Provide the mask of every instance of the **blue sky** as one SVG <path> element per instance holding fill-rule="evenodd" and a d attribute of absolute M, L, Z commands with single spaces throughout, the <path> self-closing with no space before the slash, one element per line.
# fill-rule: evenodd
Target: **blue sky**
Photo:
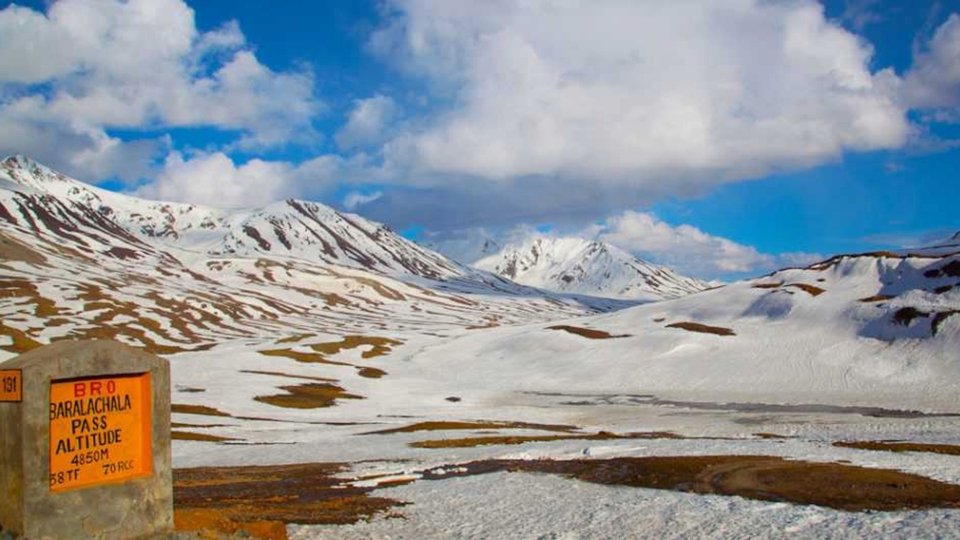
<path fill-rule="evenodd" d="M 256 206 L 287 197 L 309 198 L 368 216 L 459 258 L 470 259 L 486 238 L 506 243 L 543 233 L 599 238 L 699 277 L 737 278 L 836 253 L 918 245 L 960 229 L 960 0 L 904 2 L 872 0 L 734 0 L 679 3 L 627 0 L 580 2 L 425 0 L 238 2 L 187 0 L 43 0 L 0 4 L 0 154 L 24 153 L 85 181 L 146 197 L 230 206 Z"/>

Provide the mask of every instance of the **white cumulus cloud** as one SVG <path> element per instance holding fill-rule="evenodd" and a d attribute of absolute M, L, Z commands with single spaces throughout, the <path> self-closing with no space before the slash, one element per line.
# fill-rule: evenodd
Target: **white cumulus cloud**
<path fill-rule="evenodd" d="M 585 230 L 582 235 L 610 243 L 648 260 L 669 266 L 685 274 L 701 277 L 713 277 L 721 275 L 755 273 L 773 270 L 785 266 L 794 266 L 811 263 L 819 259 L 820 255 L 803 253 L 765 254 L 750 246 L 741 244 L 729 239 L 709 234 L 693 226 L 685 224 L 673 226 L 646 212 L 628 211 L 609 217 L 604 221 Z"/>
<path fill-rule="evenodd" d="M 224 208 L 259 207 L 286 198 L 305 198 L 316 199 L 330 196 L 342 182 L 351 182 L 361 178 L 376 180 L 375 176 L 368 173 L 367 165 L 363 158 L 349 160 L 333 154 L 324 154 L 299 163 L 253 159 L 240 164 L 223 152 L 199 153 L 187 155 L 174 151 L 168 154 L 161 170 L 155 179 L 137 188 L 133 194 L 147 199 L 186 202 Z M 360 198 L 355 203 L 367 203 L 377 199 L 379 194 L 371 194 Z"/>
<path fill-rule="evenodd" d="M 221 207 L 239 207 L 254 206 L 284 198 L 289 192 L 293 169 L 291 165 L 281 162 L 267 162 L 255 159 L 238 166 L 229 157 L 222 153 L 197 156 L 187 160 L 179 152 L 173 152 L 166 159 L 163 170 L 155 181 L 139 189 L 136 194 L 144 198 L 172 201 L 182 201 Z"/>
<path fill-rule="evenodd" d="M 356 101 L 353 110 L 349 113 L 347 123 L 335 134 L 335 141 L 341 149 L 350 149 L 355 147 L 381 143 L 387 138 L 389 126 L 396 116 L 397 110 L 395 102 L 389 96 L 377 95 L 370 98 Z"/>
<path fill-rule="evenodd" d="M 151 153 L 143 151 L 145 141 L 137 141 L 135 150 L 120 150 L 129 143 L 107 134 L 111 128 L 132 129 L 204 126 L 239 132 L 238 144 L 250 149 L 316 137 L 311 123 L 323 106 L 315 97 L 312 73 L 305 71 L 273 71 L 256 58 L 235 21 L 205 33 L 197 30 L 192 9 L 182 0 L 60 0 L 51 4 L 44 13 L 13 5 L 0 11 L 0 125 L 5 133 L 0 138 L 0 153 L 23 152 L 82 177 L 102 178 L 104 170 L 115 164 L 110 174 L 143 169 Z M 126 155 L 128 160 L 141 160 L 140 165 L 116 163 L 118 155 Z M 38 145 L 32 136 L 39 135 L 44 141 Z M 153 141 L 154 153 L 163 146 Z"/>
<path fill-rule="evenodd" d="M 870 72 L 871 46 L 823 16 L 823 6 L 814 1 L 704 0 L 677 2 L 605 0 L 586 2 L 546 0 L 391 0 L 396 12 L 391 22 L 373 37 L 370 47 L 428 81 L 452 105 L 391 141 L 385 151 L 390 161 L 421 171 L 503 180 L 541 175 L 585 179 L 660 191 L 668 176 L 678 188 L 760 175 L 774 169 L 816 165 L 836 158 L 844 152 L 894 148 L 904 144 L 910 127 L 896 98 L 896 75 L 891 71 Z"/>
<path fill-rule="evenodd" d="M 913 65 L 904 80 L 904 97 L 909 106 L 919 108 L 955 108 L 960 106 L 960 15 L 952 14 L 936 31 L 925 47 L 917 52 Z"/>

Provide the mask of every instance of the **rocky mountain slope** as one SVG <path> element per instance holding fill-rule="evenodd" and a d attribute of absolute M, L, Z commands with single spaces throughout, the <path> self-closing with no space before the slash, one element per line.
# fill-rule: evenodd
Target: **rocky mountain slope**
<path fill-rule="evenodd" d="M 297 334 L 416 330 L 430 332 L 568 317 L 616 307 L 616 303 L 595 301 L 591 304 L 538 291 L 459 264 L 404 239 L 382 225 L 311 202 L 288 200 L 257 209 L 224 210 L 188 204 L 148 201 L 96 188 L 63 175 L 18 155 L 0 162 L 0 349 L 13 353 L 56 339 L 111 337 L 165 353 L 202 349 L 224 340 Z"/>
<path fill-rule="evenodd" d="M 669 268 L 641 260 L 621 249 L 606 243 L 570 237 L 566 238 L 536 237 L 518 245 L 510 245 L 498 253 L 475 262 L 474 267 L 489 271 L 519 283 L 548 290 L 622 299 L 657 300 L 676 298 L 707 289 L 711 286 L 700 280 L 679 275 Z"/>

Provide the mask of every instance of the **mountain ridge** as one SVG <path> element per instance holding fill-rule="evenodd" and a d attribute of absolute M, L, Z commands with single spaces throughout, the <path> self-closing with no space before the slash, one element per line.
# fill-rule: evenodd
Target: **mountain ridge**
<path fill-rule="evenodd" d="M 669 268 L 644 261 L 613 245 L 603 242 L 573 237 L 536 236 L 517 244 L 510 244 L 498 253 L 476 261 L 474 267 L 489 271 L 523 284 L 548 290 L 645 301 L 676 298 L 708 289 L 712 285 L 697 279 L 679 275 Z"/>
<path fill-rule="evenodd" d="M 455 262 L 404 239 L 385 226 L 308 201 L 282 200 L 258 209 L 218 209 L 184 203 L 149 201 L 84 184 L 20 155 L 0 161 L 0 293 L 0 349 L 19 353 L 40 343 L 62 339 L 113 338 L 163 354 L 196 350 L 228 340 L 294 333 L 327 334 L 418 331 L 434 333 L 579 316 L 627 305 L 603 299 L 575 298 L 537 290 Z"/>

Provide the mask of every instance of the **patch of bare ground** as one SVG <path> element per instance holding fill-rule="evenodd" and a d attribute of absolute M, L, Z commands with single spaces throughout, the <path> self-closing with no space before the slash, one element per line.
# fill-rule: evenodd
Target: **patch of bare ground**
<path fill-rule="evenodd" d="M 690 321 L 681 321 L 683 322 L 672 323 L 665 326 L 668 328 L 677 328 L 693 332 L 713 334 L 720 336 L 735 336 L 736 334 L 732 329 L 723 327 L 712 326 Z"/>
<path fill-rule="evenodd" d="M 557 432 L 572 433 L 580 430 L 575 426 L 556 424 L 542 424 L 521 422 L 489 421 L 427 421 L 415 423 L 410 425 L 371 432 L 364 434 L 380 434 L 409 433 L 427 431 L 466 430 L 499 429 L 515 429 L 538 430 Z"/>
<path fill-rule="evenodd" d="M 954 260 L 938 269 L 931 269 L 924 272 L 924 276 L 928 278 L 948 277 L 960 277 L 960 260 Z"/>
<path fill-rule="evenodd" d="M 948 318 L 954 315 L 960 314 L 960 310 L 949 310 L 947 311 L 937 312 L 934 317 L 931 323 L 931 327 L 932 333 L 935 337 L 938 334 L 941 324 Z"/>
<path fill-rule="evenodd" d="M 298 351 L 291 348 L 266 350 L 258 351 L 262 354 L 270 356 L 282 356 L 306 363 L 316 363 L 355 367 L 359 376 L 367 378 L 380 378 L 386 375 L 386 371 L 377 368 L 330 360 L 326 356 L 337 354 L 344 350 L 348 350 L 366 346 L 371 347 L 360 354 L 363 359 L 372 359 L 389 353 L 394 346 L 402 345 L 403 341 L 380 337 L 356 335 L 347 335 L 337 342 L 316 343 L 308 346 L 316 352 L 308 352 Z"/>
<path fill-rule="evenodd" d="M 388 373 L 378 368 L 368 367 L 358 367 L 358 375 L 362 377 L 369 378 L 378 379 L 382 377 Z"/>
<path fill-rule="evenodd" d="M 232 415 L 215 408 L 201 405 L 183 404 L 175 403 L 171 405 L 171 412 L 173 413 L 197 415 L 221 417 L 231 417 Z"/>
<path fill-rule="evenodd" d="M 846 511 L 893 511 L 897 510 L 960 507 L 960 486 L 894 470 L 864 468 L 845 464 L 793 461 L 771 456 L 728 455 L 724 456 L 688 456 L 617 458 L 597 460 L 487 460 L 460 465 L 463 475 L 508 471 L 556 474 L 598 484 L 615 485 L 729 496 L 806 505 L 811 504 Z M 439 479 L 444 477 L 427 472 L 425 479 Z"/>
<path fill-rule="evenodd" d="M 470 330 L 485 329 L 492 328 L 500 326 L 500 318 L 495 315 L 484 317 L 482 324 L 473 325 L 469 325 L 464 328 Z"/>
<path fill-rule="evenodd" d="M 909 326 L 913 320 L 919 317 L 927 317 L 929 314 L 912 307 L 905 307 L 899 309 L 893 314 L 892 318 L 895 323 L 904 326 Z"/>
<path fill-rule="evenodd" d="M 275 342 L 278 344 L 287 344 L 294 343 L 305 340 L 310 338 L 315 337 L 315 334 L 305 333 L 297 334 L 280 339 Z"/>
<path fill-rule="evenodd" d="M 865 303 L 870 303 L 875 302 L 886 301 L 892 299 L 893 297 L 888 295 L 880 294 L 875 295 L 859 299 L 858 302 Z"/>
<path fill-rule="evenodd" d="M 217 443 L 229 441 L 235 441 L 239 439 L 234 438 L 218 436 L 210 434 L 200 433 L 185 431 L 172 430 L 170 433 L 171 439 L 175 440 L 179 440 Z"/>
<path fill-rule="evenodd" d="M 0 259 L 5 260 L 26 262 L 35 265 L 44 265 L 47 259 L 40 253 L 0 232 Z"/>
<path fill-rule="evenodd" d="M 327 355 L 335 355 L 342 351 L 356 348 L 364 346 L 370 346 L 370 349 L 361 353 L 361 357 L 365 359 L 375 358 L 387 354 L 396 346 L 402 345 L 403 341 L 381 337 L 357 335 L 346 335 L 338 342 L 330 342 L 309 345 L 313 350 L 319 353 Z"/>
<path fill-rule="evenodd" d="M 815 297 L 825 292 L 825 289 L 813 285 L 802 283 L 794 283 L 785 286 L 790 287 L 797 288 L 806 292 L 812 296 Z"/>
<path fill-rule="evenodd" d="M 102 326 L 73 330 L 65 335 L 51 338 L 51 342 L 69 340 L 97 340 L 104 339 L 124 341 L 120 337 L 125 337 L 136 346 L 152 354 L 161 355 L 169 355 L 187 352 L 195 352 L 207 350 L 213 347 L 215 343 L 202 344 L 191 347 L 183 347 L 175 345 L 167 345 L 158 343 L 151 338 L 141 329 L 131 326 L 127 323 L 115 326 Z"/>
<path fill-rule="evenodd" d="M 753 434 L 753 435 L 762 439 L 771 439 L 775 440 L 788 439 L 789 437 L 773 433 L 765 432 L 759 432 Z"/>
<path fill-rule="evenodd" d="M 758 283 L 753 285 L 752 288 L 763 289 L 775 289 L 780 288 L 783 284 L 783 282 L 768 282 L 766 283 Z"/>
<path fill-rule="evenodd" d="M 345 470 L 345 465 L 332 463 L 298 465 L 178 469 L 174 471 L 175 526 L 179 532 L 198 532 L 204 535 L 241 534 L 264 539 L 286 539 L 286 524 L 349 524 L 385 513 L 404 504 L 395 500 L 370 496 L 374 488 L 356 487 L 333 476 Z"/>
<path fill-rule="evenodd" d="M 649 432 L 618 434 L 603 431 L 592 434 L 581 434 L 530 436 L 489 436 L 419 441 L 408 444 L 414 448 L 434 449 L 447 448 L 460 448 L 495 445 L 513 445 L 534 442 L 550 442 L 564 440 L 605 440 L 628 439 L 678 439 L 684 437 L 670 432 Z"/>
<path fill-rule="evenodd" d="M 20 354 L 41 346 L 42 344 L 31 337 L 27 333 L 7 325 L 0 321 L 0 335 L 6 336 L 12 340 L 10 344 L 0 346 L 0 349 L 10 352 Z"/>
<path fill-rule="evenodd" d="M 41 296 L 35 284 L 25 279 L 0 279 L 0 299 L 24 298 L 25 302 L 19 305 L 33 305 L 34 309 L 34 316 L 44 318 L 58 315 L 61 311 L 53 300 Z"/>
<path fill-rule="evenodd" d="M 289 358 L 304 363 L 316 363 L 332 365 L 347 366 L 353 367 L 352 364 L 327 360 L 323 354 L 297 351 L 290 348 L 278 349 L 260 350 L 259 353 L 266 356 L 283 357 Z"/>
<path fill-rule="evenodd" d="M 838 441 L 833 443 L 833 446 L 838 447 L 880 451 L 899 452 L 918 452 L 931 453 L 960 456 L 960 445 L 925 443 L 920 443 L 896 441 Z"/>
<path fill-rule="evenodd" d="M 334 406 L 337 399 L 365 399 L 361 396 L 347 393 L 344 388 L 330 383 L 309 383 L 307 384 L 280 387 L 288 393 L 265 396 L 258 396 L 253 399 L 257 401 L 279 407 L 293 409 L 310 409 Z"/>
<path fill-rule="evenodd" d="M 619 335 L 613 335 L 604 331 L 579 327 L 567 325 L 557 325 L 555 326 L 547 327 L 547 329 L 564 331 L 573 334 L 590 339 L 609 339 L 631 337 L 627 334 Z"/>

